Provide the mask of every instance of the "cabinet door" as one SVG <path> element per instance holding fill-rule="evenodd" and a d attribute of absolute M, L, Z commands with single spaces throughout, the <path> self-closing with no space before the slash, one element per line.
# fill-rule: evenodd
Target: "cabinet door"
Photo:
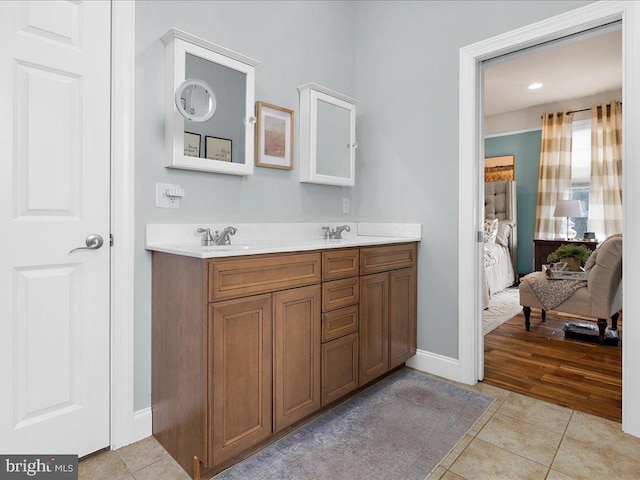
<path fill-rule="evenodd" d="M 358 387 L 358 333 L 353 333 L 326 343 L 322 345 L 322 406 L 326 405 L 352 391 Z"/>
<path fill-rule="evenodd" d="M 271 435 L 272 431 L 272 306 L 271 295 L 267 294 L 211 304 L 209 308 L 208 343 L 209 372 L 208 379 L 210 417 L 208 426 L 210 457 L 217 464 L 243 451 Z"/>
<path fill-rule="evenodd" d="M 388 341 L 388 322 L 389 274 L 385 273 L 364 276 L 360 278 L 359 339 L 360 348 L 359 369 L 359 385 L 363 385 L 388 371 L 388 356 L 389 352 Z"/>
<path fill-rule="evenodd" d="M 416 293 L 417 287 L 415 270 L 410 268 L 390 272 L 389 323 L 389 365 L 390 369 L 402 364 L 406 360 L 416 353 Z"/>
<path fill-rule="evenodd" d="M 312 413 L 320 408 L 320 354 L 321 336 L 320 285 L 316 285 L 274 293 L 274 323 L 275 327 L 274 342 L 274 431 L 277 432 Z"/>

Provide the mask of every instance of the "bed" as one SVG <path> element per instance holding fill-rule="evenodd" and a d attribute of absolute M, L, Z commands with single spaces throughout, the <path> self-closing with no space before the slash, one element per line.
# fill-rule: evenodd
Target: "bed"
<path fill-rule="evenodd" d="M 492 295 L 513 285 L 516 280 L 517 250 L 516 191 L 515 181 L 499 181 L 497 182 L 485 182 L 485 208 L 484 263 L 484 284 L 483 307 L 487 308 Z M 495 230 L 495 236 L 487 229 Z"/>

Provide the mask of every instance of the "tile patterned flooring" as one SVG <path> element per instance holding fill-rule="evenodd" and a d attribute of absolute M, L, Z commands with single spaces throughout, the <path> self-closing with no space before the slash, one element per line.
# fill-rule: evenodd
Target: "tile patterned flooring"
<path fill-rule="evenodd" d="M 567 480 L 590 479 L 635 480 L 640 478 L 640 439 L 623 433 L 619 423 L 528 397 L 496 387 L 481 383 L 471 387 L 453 382 L 457 385 L 489 395 L 497 399 L 467 434 L 431 474 L 425 472 L 426 480 L 499 480 L 503 479 L 534 480 Z M 114 452 L 104 452 L 82 461 L 79 466 L 79 480 L 186 480 L 190 478 L 173 460 L 152 436 Z"/>

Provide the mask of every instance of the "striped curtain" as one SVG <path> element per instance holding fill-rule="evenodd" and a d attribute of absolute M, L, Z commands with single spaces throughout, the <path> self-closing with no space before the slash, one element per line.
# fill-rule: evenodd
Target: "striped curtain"
<path fill-rule="evenodd" d="M 541 147 L 536 214 L 535 238 L 552 238 L 560 236 L 564 219 L 554 217 L 554 212 L 557 199 L 569 199 L 571 194 L 571 164 L 572 130 L 573 113 L 564 112 L 549 114 L 543 113 Z"/>
<path fill-rule="evenodd" d="M 596 237 L 602 240 L 613 234 L 622 232 L 622 103 L 613 100 L 610 105 L 592 106 L 591 113 L 591 169 L 589 195 L 589 207 L 588 230 L 596 233 Z"/>

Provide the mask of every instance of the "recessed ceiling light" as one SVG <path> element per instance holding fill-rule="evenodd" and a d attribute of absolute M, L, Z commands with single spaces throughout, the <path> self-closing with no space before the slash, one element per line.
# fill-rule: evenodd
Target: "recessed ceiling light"
<path fill-rule="evenodd" d="M 533 83 L 528 86 L 528 89 L 533 90 L 538 89 L 543 87 L 543 84 L 541 83 Z"/>

